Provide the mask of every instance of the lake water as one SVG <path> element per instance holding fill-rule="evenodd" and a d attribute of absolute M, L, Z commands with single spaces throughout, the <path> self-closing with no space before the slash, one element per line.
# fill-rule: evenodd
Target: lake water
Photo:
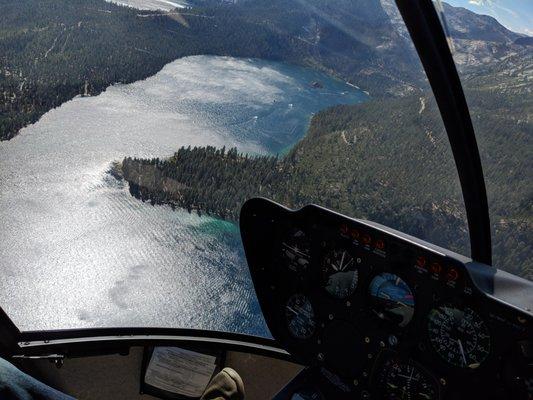
<path fill-rule="evenodd" d="M 235 224 L 143 203 L 130 196 L 126 187 L 107 174 L 110 164 L 127 156 L 148 157 L 170 155 L 182 145 L 238 146 L 239 150 L 254 153 L 277 153 L 293 144 L 305 134 L 311 114 L 332 104 L 360 102 L 366 96 L 348 85 L 307 69 L 265 61 L 206 56 L 196 56 L 175 61 L 151 78 L 131 84 L 112 86 L 99 96 L 75 99 L 46 114 L 35 124 L 24 129 L 12 141 L 0 142 L 0 224 L 3 236 L 0 245 L 0 304 L 22 330 L 125 326 L 157 326 L 222 330 L 262 335 L 268 334 L 257 303 Z M 311 88 L 312 81 L 321 81 L 324 88 Z"/>
<path fill-rule="evenodd" d="M 144 10 L 159 10 L 168 11 L 177 8 L 183 8 L 187 6 L 187 2 L 179 0 L 172 0 L 174 1 L 166 0 L 106 0 L 113 3 L 129 6 L 133 8 Z"/>

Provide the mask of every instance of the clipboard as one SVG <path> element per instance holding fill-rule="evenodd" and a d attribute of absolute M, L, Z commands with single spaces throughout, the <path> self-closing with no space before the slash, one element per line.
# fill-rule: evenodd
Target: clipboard
<path fill-rule="evenodd" d="M 165 400 L 199 400 L 211 379 L 223 368 L 225 360 L 225 352 L 209 350 L 197 347 L 189 346 L 157 346 L 144 348 L 140 382 L 140 394 L 147 394 Z"/>

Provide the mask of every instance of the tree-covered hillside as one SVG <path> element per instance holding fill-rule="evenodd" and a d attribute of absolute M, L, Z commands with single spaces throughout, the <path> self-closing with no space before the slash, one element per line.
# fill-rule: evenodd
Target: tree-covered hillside
<path fill-rule="evenodd" d="M 261 0 L 230 2 L 215 0 L 195 0 L 193 8 L 168 12 L 144 11 L 123 7 L 101 0 L 4 0 L 0 6 L 0 140 L 12 138 L 23 126 L 36 121 L 47 111 L 80 94 L 96 95 L 114 82 L 128 83 L 151 76 L 172 60 L 189 55 L 206 54 L 279 60 L 314 68 L 352 82 L 371 92 L 372 96 L 409 95 L 426 85 L 420 65 L 397 11 L 390 0 L 338 0 L 334 2 L 325 0 Z M 511 68 L 517 53 L 527 53 L 528 46 L 515 44 L 519 35 L 509 32 L 495 20 L 482 17 L 462 9 L 446 6 L 456 45 L 456 59 L 462 66 L 491 64 L 495 57 L 507 60 L 507 67 Z"/>
<path fill-rule="evenodd" d="M 182 207 L 190 211 L 194 210 L 200 214 L 204 213 L 232 220 L 237 220 L 243 200 L 260 195 L 271 196 L 280 190 L 287 177 L 283 173 L 283 164 L 277 157 L 267 156 L 250 156 L 238 153 L 236 149 L 219 149 L 209 146 L 200 148 L 182 148 L 171 158 L 164 160 L 157 159 L 145 160 L 127 158 L 120 164 L 114 166 L 113 172 L 128 179 L 130 193 L 143 201 L 149 201 L 153 204 L 168 204 L 174 207 Z"/>
<path fill-rule="evenodd" d="M 284 158 L 247 156 L 220 149 L 182 149 L 170 160 L 123 160 L 122 172 L 135 196 L 157 203 L 167 203 L 236 220 L 242 202 L 253 195 L 267 196 L 295 208 L 312 201 L 355 217 L 371 219 L 467 254 L 467 231 L 455 168 L 436 106 L 428 93 L 414 50 L 390 0 L 244 0 L 230 4 L 216 0 L 196 0 L 194 8 L 166 13 L 134 10 L 99 0 L 3 0 L 0 4 L 0 140 L 12 138 L 23 126 L 36 121 L 47 111 L 80 94 L 96 95 L 115 82 L 129 83 L 153 75 L 168 62 L 187 55 L 207 54 L 280 60 L 311 67 L 352 82 L 371 92 L 372 101 L 358 106 L 338 106 L 315 115 L 307 136 Z M 446 6 L 456 46 L 455 57 L 461 68 L 486 173 L 494 234 L 495 264 L 532 278 L 532 214 L 533 194 L 529 180 L 532 175 L 532 52 L 527 40 L 503 28 L 496 20 Z"/>
<path fill-rule="evenodd" d="M 202 7 L 168 13 L 140 11 L 97 0 L 4 0 L 0 7 L 0 139 L 10 139 L 24 126 L 35 121 L 47 111 L 80 94 L 97 94 L 113 83 L 119 82 L 128 83 L 151 76 L 169 62 L 183 56 L 201 54 L 225 55 L 280 60 L 312 67 L 356 82 L 376 95 L 388 91 L 402 91 L 421 81 L 420 71 L 413 52 L 405 51 L 405 41 L 399 38 L 377 7 L 372 8 L 373 18 L 362 19 L 356 13 L 365 5 L 355 6 L 364 1 L 352 2 L 348 16 L 340 13 L 342 4 L 324 9 L 326 2 L 316 1 L 318 9 L 310 9 L 297 0 L 256 1 L 251 5 L 238 3 L 234 5 L 207 4 Z M 377 49 L 384 40 L 389 44 L 385 49 Z M 357 24 L 349 24 L 349 18 L 356 18 Z M 346 21 L 338 25 L 337 20 Z"/>
<path fill-rule="evenodd" d="M 167 63 L 182 56 L 197 54 L 229 54 L 240 56 L 279 59 L 287 52 L 288 42 L 265 28 L 242 23 L 230 24 L 222 14 L 215 24 L 212 17 L 195 16 L 195 11 L 190 11 L 187 20 L 118 6 L 101 0 L 6 0 L 0 6 L 0 139 L 12 138 L 25 124 L 34 122 L 47 111 L 80 94 L 97 94 L 113 83 L 119 82 L 128 83 L 153 75 Z"/>
<path fill-rule="evenodd" d="M 333 107 L 316 115 L 305 138 L 285 158 L 267 157 L 256 158 L 212 148 L 182 149 L 168 160 L 123 160 L 121 173 L 130 184 L 130 192 L 141 199 L 185 208 L 236 220 L 242 203 L 248 198 L 258 196 L 268 197 L 288 206 L 297 208 L 309 203 L 316 203 L 354 217 L 373 220 L 464 254 L 468 254 L 468 232 L 456 170 L 439 112 L 431 96 L 411 96 L 403 98 L 374 101 L 354 106 Z M 502 96 L 488 91 L 481 96 L 470 91 L 472 119 L 478 131 L 487 182 L 494 237 L 494 264 L 533 280 L 531 190 L 530 185 L 531 167 L 529 155 L 533 125 L 530 121 L 515 121 Z M 513 112 L 527 106 L 522 102 Z"/>

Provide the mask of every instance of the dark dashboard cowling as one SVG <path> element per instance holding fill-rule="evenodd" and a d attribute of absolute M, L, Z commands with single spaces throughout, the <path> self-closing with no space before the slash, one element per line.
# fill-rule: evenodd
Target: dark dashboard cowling
<path fill-rule="evenodd" d="M 271 333 L 295 358 L 309 367 L 307 375 L 300 376 L 292 391 L 317 391 L 316 396 L 289 394 L 287 398 L 350 398 L 461 399 L 466 398 L 531 399 L 533 391 L 532 355 L 533 339 L 533 284 L 529 282 L 378 224 L 349 218 L 312 204 L 294 212 L 267 199 L 251 199 L 242 207 L 240 222 L 242 238 L 251 274 L 262 310 Z"/>

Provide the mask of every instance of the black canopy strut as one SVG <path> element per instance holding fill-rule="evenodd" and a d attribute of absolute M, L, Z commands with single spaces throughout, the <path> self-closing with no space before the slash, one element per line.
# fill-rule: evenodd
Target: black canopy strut
<path fill-rule="evenodd" d="M 465 97 L 451 52 L 437 13 L 431 0 L 395 0 L 406 25 L 426 73 L 442 116 L 458 171 L 467 215 L 471 247 L 471 256 L 473 260 L 487 264 L 492 266 L 491 231 L 487 198 L 483 172 L 477 144 L 473 127 Z"/>

